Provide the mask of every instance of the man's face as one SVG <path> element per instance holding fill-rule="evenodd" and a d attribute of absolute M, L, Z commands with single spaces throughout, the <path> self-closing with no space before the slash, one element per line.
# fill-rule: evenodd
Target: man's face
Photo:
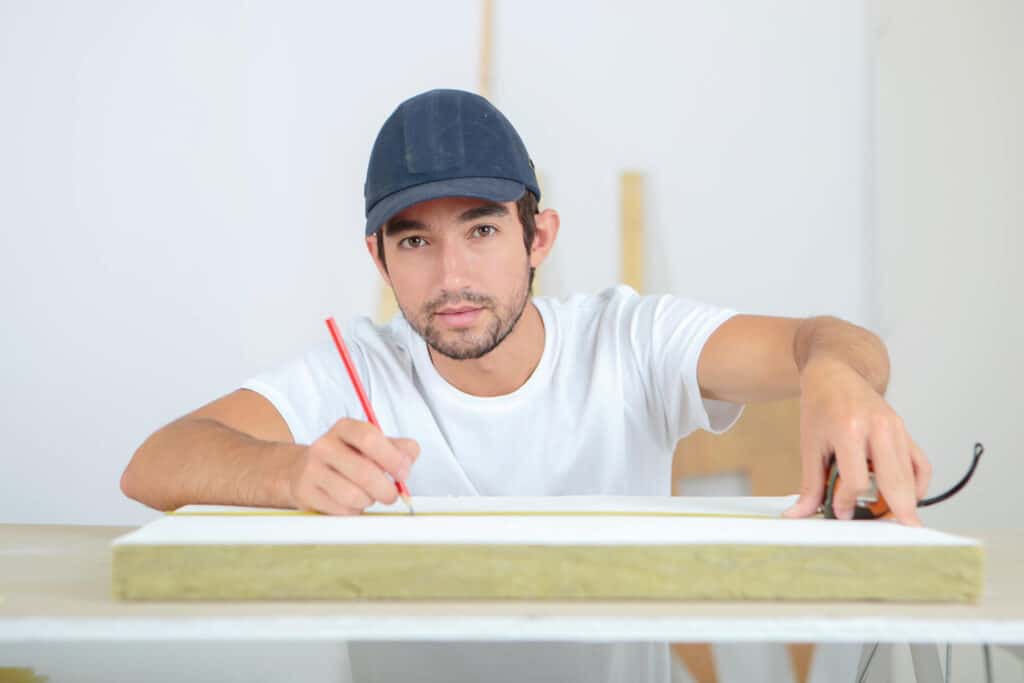
<path fill-rule="evenodd" d="M 433 349 L 450 358 L 460 360 L 480 358 L 495 348 L 513 330 L 529 298 L 530 265 L 515 202 L 497 203 L 468 198 L 442 198 L 415 205 L 393 217 L 385 227 L 384 244 L 387 272 L 400 309 L 410 324 Z"/>

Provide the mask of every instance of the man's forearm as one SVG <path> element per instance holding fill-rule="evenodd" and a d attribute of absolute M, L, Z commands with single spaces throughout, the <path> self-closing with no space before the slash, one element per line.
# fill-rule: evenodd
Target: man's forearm
<path fill-rule="evenodd" d="M 228 427 L 214 420 L 201 418 L 183 418 L 170 424 L 153 434 L 135 453 L 121 479 L 121 488 L 126 495 L 156 509 L 171 510 L 186 504 L 216 504 L 279 507 L 292 506 L 288 490 L 288 475 L 290 468 L 302 455 L 304 447 L 300 445 L 262 441 Z"/>
<path fill-rule="evenodd" d="M 889 357 L 885 345 L 878 336 L 865 329 L 833 317 L 817 317 L 807 319 L 800 325 L 794 338 L 794 358 L 800 373 L 812 361 L 825 359 L 842 363 L 852 368 L 863 377 L 883 396 L 886 392 L 890 375 Z"/>

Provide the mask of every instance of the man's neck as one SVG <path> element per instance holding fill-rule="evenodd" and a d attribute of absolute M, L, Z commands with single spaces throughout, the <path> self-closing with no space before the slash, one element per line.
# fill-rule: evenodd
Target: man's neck
<path fill-rule="evenodd" d="M 470 360 L 455 360 L 441 354 L 428 346 L 430 357 L 439 374 L 450 384 L 464 393 L 485 397 L 499 396 L 511 393 L 523 385 L 539 364 L 545 345 L 545 330 L 543 321 L 535 305 L 530 301 L 513 329 L 497 347 L 481 358 Z"/>

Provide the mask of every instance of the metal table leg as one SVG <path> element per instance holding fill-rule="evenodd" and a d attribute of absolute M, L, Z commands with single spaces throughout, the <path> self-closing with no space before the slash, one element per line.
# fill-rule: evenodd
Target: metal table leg
<path fill-rule="evenodd" d="M 936 644 L 912 644 L 910 646 L 910 651 L 917 683 L 943 683 L 943 678 L 940 663 L 938 648 Z"/>

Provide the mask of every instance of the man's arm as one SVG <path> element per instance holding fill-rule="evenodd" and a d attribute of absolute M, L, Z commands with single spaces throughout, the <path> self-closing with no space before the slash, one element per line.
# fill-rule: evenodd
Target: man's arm
<path fill-rule="evenodd" d="M 833 317 L 817 317 L 805 319 L 747 315 L 737 315 L 722 324 L 706 342 L 698 364 L 698 379 L 703 397 L 741 403 L 750 403 L 796 397 L 801 392 L 800 375 L 811 361 L 831 360 L 853 369 L 880 394 L 884 394 L 889 380 L 889 357 L 883 342 L 870 331 Z"/>
<path fill-rule="evenodd" d="M 904 423 L 883 398 L 889 379 L 889 357 L 879 337 L 864 329 L 832 317 L 801 319 L 740 315 L 723 323 L 708 339 L 698 363 L 698 380 L 703 397 L 745 403 L 800 396 L 801 406 L 800 431 L 802 474 L 800 498 L 786 516 L 801 517 L 813 514 L 822 502 L 826 459 L 834 453 L 846 486 L 841 488 L 833 504 L 838 518 L 850 518 L 858 495 L 870 489 L 868 462 L 872 464 L 880 489 L 898 521 L 920 525 L 915 503 L 926 494 L 931 471 L 929 462 L 907 431 Z"/>
<path fill-rule="evenodd" d="M 136 451 L 121 477 L 121 488 L 125 495 L 156 509 L 171 510 L 186 504 L 197 503 L 275 507 L 292 507 L 287 488 L 289 470 L 301 456 L 303 448 L 295 444 L 287 424 L 271 403 L 257 392 L 238 390 L 170 423 L 150 436 Z"/>
<path fill-rule="evenodd" d="M 295 444 L 289 428 L 272 403 L 256 392 L 239 389 L 154 432 L 135 452 L 120 481 L 124 494 L 156 509 L 169 510 L 188 504 L 216 504 L 310 509 L 331 514 L 357 514 L 376 501 L 393 504 L 397 496 L 393 477 L 406 479 L 420 449 L 413 440 L 385 437 L 374 424 L 343 418 L 310 446 Z"/>

